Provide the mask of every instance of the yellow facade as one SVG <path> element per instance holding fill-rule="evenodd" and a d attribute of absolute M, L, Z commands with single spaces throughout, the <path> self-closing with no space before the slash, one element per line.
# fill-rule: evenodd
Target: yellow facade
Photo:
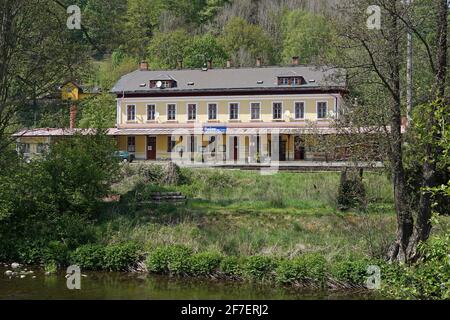
<path fill-rule="evenodd" d="M 175 98 L 177 99 L 163 98 L 154 99 L 146 98 L 135 98 L 119 99 L 120 114 L 119 121 L 119 125 L 158 123 L 192 123 L 188 119 L 187 109 L 189 104 L 197 104 L 197 120 L 194 122 L 207 123 L 221 123 L 225 124 L 231 122 L 251 123 L 252 122 L 281 122 L 273 119 L 273 103 L 277 102 L 282 103 L 283 122 L 317 121 L 317 106 L 318 102 L 327 102 L 328 113 L 334 112 L 336 104 L 337 97 L 333 95 L 324 95 L 322 96 L 300 96 L 292 97 L 288 96 L 280 97 L 231 97 L 183 98 Z M 305 111 L 304 118 L 296 119 L 294 106 L 296 102 L 301 102 L 305 103 Z M 261 119 L 251 120 L 251 103 L 260 103 Z M 155 105 L 156 111 L 160 117 L 154 121 L 147 121 L 147 105 Z M 229 111 L 231 102 L 239 104 L 239 120 L 230 120 L 230 115 Z M 211 121 L 208 120 L 208 104 L 212 103 L 217 104 L 217 120 Z M 176 105 L 176 117 L 175 121 L 169 121 L 167 117 L 167 111 L 169 103 Z M 135 120 L 128 121 L 127 114 L 127 105 L 134 105 L 136 109 Z M 291 115 L 286 117 L 287 110 Z"/>
<path fill-rule="evenodd" d="M 61 98 L 63 101 L 67 101 L 67 100 L 71 101 L 75 101 L 82 100 L 91 96 L 93 95 L 91 94 L 82 92 L 81 89 L 72 82 L 67 82 L 69 83 L 64 84 L 61 89 Z"/>

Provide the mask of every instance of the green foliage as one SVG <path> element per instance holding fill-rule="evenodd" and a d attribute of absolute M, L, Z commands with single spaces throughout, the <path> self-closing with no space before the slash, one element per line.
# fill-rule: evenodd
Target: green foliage
<path fill-rule="evenodd" d="M 283 48 L 282 55 L 284 63 L 290 63 L 293 56 L 299 56 L 301 64 L 311 64 L 318 61 L 322 57 L 326 57 L 332 54 L 332 46 L 333 30 L 330 23 L 322 15 L 315 15 L 307 11 L 298 10 L 286 11 L 281 23 L 283 32 Z"/>
<path fill-rule="evenodd" d="M 57 272 L 58 267 L 56 262 L 52 260 L 45 263 L 44 268 L 45 272 L 48 273 L 53 274 Z"/>
<path fill-rule="evenodd" d="M 422 258 L 417 262 L 411 266 L 401 265 L 384 265 L 382 271 L 383 276 L 382 289 L 383 293 L 391 297 L 399 299 L 450 299 L 450 260 L 449 256 L 450 244 L 450 232 L 445 235 L 438 237 L 433 237 L 419 246 L 420 253 L 422 254 Z"/>
<path fill-rule="evenodd" d="M 271 257 L 263 256 L 251 256 L 246 259 L 243 266 L 243 274 L 248 278 L 252 280 L 264 280 L 273 278 L 273 273 L 277 266 L 277 261 Z"/>
<path fill-rule="evenodd" d="M 87 244 L 76 249 L 71 255 L 71 263 L 80 266 L 80 268 L 88 270 L 102 270 L 104 267 L 103 261 L 105 254 L 105 247 L 101 245 Z"/>
<path fill-rule="evenodd" d="M 241 261 L 238 257 L 234 256 L 224 256 L 220 264 L 220 268 L 221 272 L 227 276 L 236 277 L 238 277 L 242 275 Z"/>
<path fill-rule="evenodd" d="M 221 39 L 223 45 L 229 58 L 230 58 L 239 66 L 245 66 L 254 65 L 256 58 L 262 58 L 266 64 L 272 64 L 275 60 L 275 52 L 272 41 L 269 36 L 260 26 L 251 24 L 241 18 L 236 17 L 231 19 L 225 27 Z"/>
<path fill-rule="evenodd" d="M 112 95 L 105 93 L 94 97 L 83 102 L 82 109 L 82 117 L 78 125 L 82 128 L 99 128 L 104 129 L 111 128 L 115 126 L 116 118 L 116 103 L 115 99 Z"/>
<path fill-rule="evenodd" d="M 159 32 L 155 34 L 148 48 L 148 55 L 151 57 L 150 62 L 151 67 L 155 69 L 175 69 L 179 60 L 183 60 L 185 53 L 186 47 L 188 47 L 190 42 L 189 36 L 185 30 L 180 29 L 172 32 Z"/>
<path fill-rule="evenodd" d="M 280 263 L 276 270 L 276 280 L 283 284 L 291 284 L 300 283 L 302 284 L 312 282 L 324 286 L 326 278 L 327 263 L 323 256 L 318 254 L 306 254 L 291 260 L 285 260 Z"/>
<path fill-rule="evenodd" d="M 221 264 L 222 257 L 219 253 L 215 252 L 203 252 L 196 254 L 192 255 L 189 260 L 190 270 L 191 274 L 196 275 L 211 275 L 217 273 L 218 268 Z"/>
<path fill-rule="evenodd" d="M 350 258 L 345 260 L 339 261 L 332 265 L 331 272 L 333 277 L 338 280 L 355 285 L 361 286 L 365 285 L 365 281 L 367 280 L 367 269 L 370 264 L 369 261 L 362 259 L 358 259 Z"/>
<path fill-rule="evenodd" d="M 341 173 L 341 179 L 338 192 L 337 201 L 338 206 L 340 210 L 347 210 L 351 208 L 364 208 L 366 201 L 366 193 L 364 184 L 361 177 L 356 174 L 356 172 L 347 173 L 347 171 Z"/>
<path fill-rule="evenodd" d="M 194 36 L 189 43 L 185 50 L 183 64 L 188 68 L 200 68 L 204 66 L 207 61 L 211 59 L 213 62 L 213 66 L 224 66 L 226 61 L 227 56 L 224 49 L 217 40 L 217 37 L 209 33 L 202 36 Z"/>
<path fill-rule="evenodd" d="M 90 270 L 126 271 L 128 267 L 134 265 L 139 259 L 141 255 L 141 248 L 135 242 L 128 242 L 120 244 L 114 244 L 106 246 L 91 244 L 85 245 L 78 248 L 71 254 L 71 263 L 78 265 L 83 269 Z"/>
<path fill-rule="evenodd" d="M 184 274 L 188 274 L 190 269 L 189 262 L 189 258 L 192 254 L 192 250 L 184 246 L 178 245 L 172 245 L 165 247 L 160 247 L 149 253 L 146 262 L 147 267 L 150 272 L 161 273 L 167 273 L 180 275 Z"/>
<path fill-rule="evenodd" d="M 107 246 L 105 248 L 103 260 L 103 269 L 111 271 L 127 271 L 128 267 L 133 265 L 138 261 L 141 254 L 141 249 L 137 244 L 132 242 L 127 243 L 115 244 Z"/>

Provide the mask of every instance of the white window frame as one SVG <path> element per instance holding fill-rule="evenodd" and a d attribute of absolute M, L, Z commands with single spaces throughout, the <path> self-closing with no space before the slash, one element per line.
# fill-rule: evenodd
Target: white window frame
<path fill-rule="evenodd" d="M 198 117 L 198 103 L 187 103 L 186 105 L 186 109 L 187 121 L 197 121 Z M 189 107 L 190 105 L 194 105 L 195 107 L 195 118 L 193 119 L 189 119 Z"/>
<path fill-rule="evenodd" d="M 316 116 L 317 120 L 325 120 L 329 118 L 328 115 L 329 108 L 328 103 L 328 101 L 322 100 L 318 101 L 316 101 Z M 319 104 L 321 103 L 325 103 L 326 105 L 326 110 L 325 117 L 321 118 L 319 118 Z"/>
<path fill-rule="evenodd" d="M 135 122 L 136 120 L 136 111 L 137 107 L 136 104 L 127 104 L 126 106 L 126 110 L 127 122 Z M 135 118 L 131 119 L 129 117 L 129 107 L 133 107 L 134 111 L 133 113 L 134 117 Z"/>
<path fill-rule="evenodd" d="M 251 102 L 250 103 L 250 119 L 255 121 L 256 120 L 261 120 L 261 109 L 262 103 L 258 101 L 253 101 Z M 259 108 L 259 117 L 254 119 L 252 116 L 253 116 L 252 109 L 252 105 L 254 104 L 258 104 Z"/>
<path fill-rule="evenodd" d="M 304 120 L 306 115 L 306 101 L 295 101 L 294 104 L 294 119 L 297 120 Z M 296 114 L 296 106 L 298 103 L 302 103 L 303 105 L 303 117 L 297 117 Z"/>
<path fill-rule="evenodd" d="M 273 102 L 272 103 L 272 120 L 276 120 L 278 121 L 283 120 L 283 115 L 284 109 L 283 102 L 277 101 Z M 281 106 L 281 110 L 280 117 L 281 118 L 277 119 L 274 117 L 275 116 L 274 109 L 275 104 L 280 104 Z"/>
<path fill-rule="evenodd" d="M 166 105 L 166 109 L 167 121 L 176 121 L 178 116 L 177 108 L 177 104 L 175 103 L 167 103 Z M 169 119 L 169 106 L 174 106 L 175 108 L 175 115 L 174 119 Z"/>
<path fill-rule="evenodd" d="M 208 102 L 207 105 L 207 113 L 208 121 L 214 121 L 218 120 L 219 116 L 218 112 L 219 110 L 219 104 L 215 102 Z M 216 117 L 213 119 L 210 118 L 209 109 L 210 105 L 215 105 L 216 113 Z"/>
<path fill-rule="evenodd" d="M 147 104 L 146 106 L 147 116 L 146 114 L 147 121 L 155 121 L 156 119 L 156 104 Z M 154 108 L 153 119 L 149 119 L 149 108 L 152 107 Z"/>
<path fill-rule="evenodd" d="M 228 105 L 229 120 L 233 121 L 240 120 L 240 103 L 238 102 L 229 102 Z M 232 119 L 231 116 L 231 106 L 232 104 L 237 105 L 237 118 Z"/>

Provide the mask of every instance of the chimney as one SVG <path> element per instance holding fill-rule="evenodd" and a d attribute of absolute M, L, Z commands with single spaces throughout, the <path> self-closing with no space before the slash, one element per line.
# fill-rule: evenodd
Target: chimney
<path fill-rule="evenodd" d="M 292 56 L 292 65 L 299 65 L 299 58 L 298 56 L 294 56 L 293 58 Z"/>
<path fill-rule="evenodd" d="M 227 60 L 226 65 L 227 68 L 231 68 L 232 62 L 231 60 Z"/>
<path fill-rule="evenodd" d="M 208 59 L 210 60 L 207 60 L 207 67 L 208 69 L 212 69 L 213 68 L 212 59 Z"/>
<path fill-rule="evenodd" d="M 77 109 L 76 105 L 72 105 L 70 108 L 70 129 L 75 129 L 76 125 L 76 121 Z"/>
<path fill-rule="evenodd" d="M 140 61 L 139 70 L 142 71 L 148 71 L 149 67 L 148 66 L 148 62 L 144 61 L 142 61 L 141 63 Z"/>
<path fill-rule="evenodd" d="M 256 60 L 256 67 L 261 67 L 262 65 L 262 58 L 260 57 L 259 56 Z"/>
<path fill-rule="evenodd" d="M 183 60 L 181 59 L 180 58 L 177 62 L 177 69 L 181 70 L 182 68 L 183 70 Z"/>

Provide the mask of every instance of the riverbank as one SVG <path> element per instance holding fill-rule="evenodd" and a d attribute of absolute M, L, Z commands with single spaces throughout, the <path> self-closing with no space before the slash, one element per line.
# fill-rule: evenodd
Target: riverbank
<path fill-rule="evenodd" d="M 77 235 L 78 243 L 70 245 L 65 242 L 53 241 L 43 245 L 38 243 L 31 247 L 23 246 L 18 257 L 20 263 L 43 263 L 48 270 L 74 263 L 81 266 L 82 270 L 139 271 L 179 278 L 217 279 L 242 283 L 266 283 L 282 287 L 315 289 L 319 291 L 364 289 L 369 279 L 368 266 L 378 266 L 383 276 L 382 286 L 402 289 L 404 281 L 409 283 L 413 280 L 420 284 L 421 279 L 413 279 L 414 271 L 384 263 L 384 258 L 395 233 L 395 215 L 393 207 L 392 192 L 388 179 L 382 173 L 370 172 L 364 173 L 365 201 L 360 207 L 343 212 L 339 210 L 336 199 L 339 187 L 339 173 L 297 173 L 281 172 L 271 176 L 265 176 L 258 173 L 230 170 L 184 169 L 164 167 L 150 164 L 122 165 L 120 176 L 112 187 L 113 194 L 101 204 L 95 220 L 84 221 Z M 177 192 L 187 197 L 187 201 L 179 203 L 154 203 L 150 200 L 155 192 Z M 432 231 L 435 236 L 445 235 L 450 222 L 444 216 Z M 424 291 L 420 289 L 406 293 L 411 297 L 422 297 Z M 446 274 L 446 270 L 441 274 L 430 273 L 439 282 Z M 432 282 L 433 294 L 440 285 Z M 405 272 L 410 278 L 398 277 Z M 396 296 L 398 292 L 387 292 Z"/>

